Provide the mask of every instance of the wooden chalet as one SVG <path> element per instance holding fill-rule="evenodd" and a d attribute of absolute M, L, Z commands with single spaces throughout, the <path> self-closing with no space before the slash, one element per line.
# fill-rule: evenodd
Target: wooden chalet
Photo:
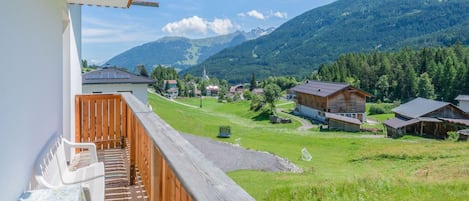
<path fill-rule="evenodd" d="M 417 98 L 392 110 L 395 114 L 395 118 L 388 120 L 384 122 L 387 134 L 390 137 L 397 137 L 406 134 L 413 134 L 431 136 L 438 138 L 447 138 L 447 131 L 456 131 L 469 127 L 469 115 L 462 110 L 451 103 L 432 100 L 421 98 Z"/>
<path fill-rule="evenodd" d="M 357 122 L 352 119 L 357 119 L 361 122 L 366 121 L 366 111 L 365 107 L 366 101 L 366 97 L 370 97 L 371 94 L 345 83 L 339 83 L 315 81 L 307 81 L 309 82 L 297 86 L 291 89 L 295 94 L 296 105 L 295 112 L 299 115 L 308 117 L 323 123 L 327 123 L 330 118 L 338 120 L 335 122 Z M 333 115 L 326 115 L 327 112 Z M 343 116 L 339 119 L 337 119 L 338 116 Z"/>

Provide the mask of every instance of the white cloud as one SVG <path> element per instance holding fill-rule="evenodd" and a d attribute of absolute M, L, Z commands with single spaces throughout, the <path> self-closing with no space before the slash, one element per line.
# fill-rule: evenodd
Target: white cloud
<path fill-rule="evenodd" d="M 185 35 L 186 33 L 193 32 L 206 33 L 208 26 L 207 27 L 208 22 L 201 18 L 197 16 L 194 16 L 189 18 L 185 18 L 179 21 L 166 24 L 162 29 L 162 31 L 166 32 L 173 35 Z"/>
<path fill-rule="evenodd" d="M 192 35 L 207 34 L 208 31 L 212 31 L 214 33 L 219 35 L 224 34 L 228 34 L 232 30 L 233 26 L 231 20 L 227 19 L 220 19 L 216 18 L 211 22 L 205 19 L 201 18 L 197 16 L 192 16 L 194 17 L 187 18 L 174 22 L 169 23 L 165 25 L 161 30 L 172 35 L 176 35 L 183 36 Z"/>
<path fill-rule="evenodd" d="M 251 17 L 253 17 L 257 19 L 264 20 L 265 18 L 264 14 L 261 13 L 255 10 L 252 10 L 246 13 L 246 14 Z"/>
<path fill-rule="evenodd" d="M 83 18 L 83 22 L 87 26 L 83 26 L 82 33 L 82 43 L 106 43 L 129 42 L 139 42 L 154 39 L 154 34 L 150 32 L 141 31 L 138 24 L 128 25 L 116 24 L 112 22 L 94 18 L 87 17 Z"/>
<path fill-rule="evenodd" d="M 218 19 L 216 18 L 213 22 L 209 23 L 209 26 L 211 30 L 215 33 L 220 35 L 227 34 L 230 32 L 233 27 L 233 25 L 229 19 Z"/>
<path fill-rule="evenodd" d="M 282 12 L 278 11 L 276 12 L 275 13 L 274 11 L 273 16 L 277 17 L 281 19 L 287 19 L 288 17 L 287 13 L 286 12 Z"/>
<path fill-rule="evenodd" d="M 237 16 L 241 17 L 245 17 L 247 15 L 244 13 L 238 13 Z"/>

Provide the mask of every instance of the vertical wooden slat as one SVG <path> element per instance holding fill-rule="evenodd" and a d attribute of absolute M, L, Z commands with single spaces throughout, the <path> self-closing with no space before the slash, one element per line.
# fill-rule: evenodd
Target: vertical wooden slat
<path fill-rule="evenodd" d="M 110 144 L 111 136 L 115 135 L 115 128 L 116 120 L 115 114 L 116 116 L 115 107 L 115 101 L 117 101 L 113 98 L 111 98 L 110 101 L 110 110 L 109 108 L 110 114 L 110 131 L 108 136 L 105 136 L 104 140 L 105 142 L 105 147 L 108 148 L 110 147 Z"/>
<path fill-rule="evenodd" d="M 82 109 L 81 104 L 82 106 L 81 97 L 79 96 L 75 96 L 75 141 L 77 142 L 81 142 L 82 121 Z M 79 153 L 79 149 L 76 149 L 75 152 Z"/>
<path fill-rule="evenodd" d="M 127 138 L 127 105 L 123 99 L 121 97 L 122 101 L 122 124 L 121 137 Z M 123 145 L 118 145 L 121 146 Z"/>
<path fill-rule="evenodd" d="M 83 120 L 84 118 L 83 125 L 83 133 L 81 137 L 81 142 L 87 142 L 87 141 L 89 134 L 90 130 L 89 121 L 89 99 L 84 99 L 83 102 Z"/>
<path fill-rule="evenodd" d="M 152 201 L 157 201 L 162 200 L 161 195 L 162 197 L 162 191 L 161 193 L 162 185 L 161 187 L 162 176 L 161 178 L 162 172 L 162 161 L 163 159 L 157 147 L 153 145 L 151 154 L 152 159 L 151 170 L 151 197 L 150 197 Z"/>
<path fill-rule="evenodd" d="M 102 143 L 102 142 L 109 134 L 109 114 L 110 113 L 109 110 L 109 98 L 106 98 L 103 102 L 103 126 L 102 135 L 97 138 L 97 141 L 99 141 L 101 145 Z"/>
<path fill-rule="evenodd" d="M 176 201 L 180 201 L 181 199 L 181 187 L 180 183 L 176 178 L 175 180 L 175 199 Z"/>
<path fill-rule="evenodd" d="M 98 141 L 98 139 L 102 136 L 103 124 L 103 106 L 104 98 L 102 98 L 96 100 L 96 121 L 96 131 L 95 136 L 94 136 L 92 141 L 94 142 Z"/>
<path fill-rule="evenodd" d="M 113 135 L 111 135 L 111 147 L 109 148 L 116 148 L 116 140 L 118 140 L 120 139 L 121 131 L 121 123 L 122 125 L 121 116 L 121 109 L 122 105 L 121 101 L 122 99 L 118 97 L 116 99 L 116 113 L 115 111 L 116 120 L 115 129 L 116 127 L 115 134 Z"/>
<path fill-rule="evenodd" d="M 167 178 L 167 171 L 166 162 L 163 158 L 162 162 L 161 160 L 162 164 L 161 179 L 161 186 L 162 186 L 161 190 L 162 194 L 161 199 L 162 201 L 164 200 L 168 200 L 167 191 L 168 187 Z"/>
<path fill-rule="evenodd" d="M 96 99 L 90 99 L 90 133 L 88 137 L 85 141 L 86 142 L 94 142 L 95 131 L 96 127 Z"/>

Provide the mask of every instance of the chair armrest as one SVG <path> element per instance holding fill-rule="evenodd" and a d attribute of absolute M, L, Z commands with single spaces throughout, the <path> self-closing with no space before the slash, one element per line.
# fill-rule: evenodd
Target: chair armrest
<path fill-rule="evenodd" d="M 46 181 L 46 180 L 43 176 L 39 175 L 35 175 L 35 178 L 39 185 L 43 186 L 50 189 L 57 189 L 61 187 L 61 185 L 53 185 Z"/>
<path fill-rule="evenodd" d="M 74 148 L 81 148 L 88 149 L 90 153 L 90 163 L 97 163 L 98 161 L 96 147 L 97 146 L 93 143 L 77 143 L 71 142 L 64 138 L 62 138 L 62 141 L 68 146 Z"/>
<path fill-rule="evenodd" d="M 63 176 L 65 175 L 62 175 L 62 182 L 67 185 L 75 184 L 80 183 L 87 182 L 95 179 L 100 178 L 105 176 L 104 165 L 104 163 L 100 162 L 98 162 L 85 167 L 79 169 L 75 171 L 72 171 L 72 174 L 68 175 L 71 177 L 67 178 Z"/>

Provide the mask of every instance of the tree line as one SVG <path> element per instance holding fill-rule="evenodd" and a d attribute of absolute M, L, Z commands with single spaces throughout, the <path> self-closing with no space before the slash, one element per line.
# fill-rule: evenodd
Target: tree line
<path fill-rule="evenodd" d="M 348 83 L 373 94 L 372 100 L 377 101 L 391 102 L 398 100 L 405 102 L 416 97 L 420 97 L 445 101 L 454 102 L 454 98 L 460 94 L 469 94 L 469 48 L 462 46 L 459 42 L 449 47 L 425 48 L 414 50 L 407 48 L 402 49 L 396 52 L 373 52 L 368 54 L 362 53 L 350 53 L 341 55 L 336 61 L 330 64 L 324 64 L 308 78 L 310 79 Z"/>

